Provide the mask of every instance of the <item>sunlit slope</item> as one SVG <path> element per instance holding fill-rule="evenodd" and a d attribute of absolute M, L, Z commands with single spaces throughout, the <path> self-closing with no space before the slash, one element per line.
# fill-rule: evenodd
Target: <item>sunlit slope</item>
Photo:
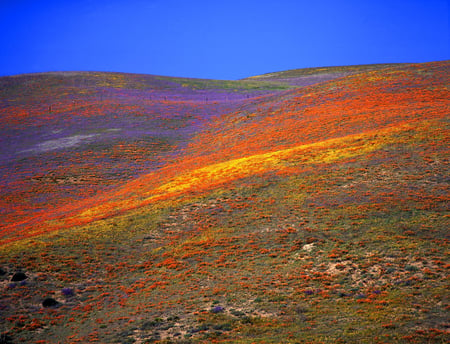
<path fill-rule="evenodd" d="M 208 159 L 215 160 L 222 160 L 254 153 L 276 150 L 301 144 L 310 143 L 393 126 L 403 123 L 445 118 L 449 112 L 449 73 L 449 62 L 399 66 L 350 76 L 284 93 L 255 104 L 249 104 L 234 113 L 225 114 L 211 125 L 207 131 L 202 132 L 191 146 L 192 152 L 198 152 Z"/>
<path fill-rule="evenodd" d="M 47 73 L 0 77 L 0 225 L 3 235 L 12 235 L 14 226 L 32 221 L 38 222 L 49 213 L 67 205 L 89 198 L 154 170 L 167 163 L 211 117 L 236 110 L 243 103 L 267 94 L 271 94 L 285 90 L 286 86 L 270 82 L 205 80 L 119 73 L 75 72 Z"/>
<path fill-rule="evenodd" d="M 442 148 L 447 141 L 446 120 L 449 112 L 448 63 L 432 63 L 428 64 L 393 67 L 346 77 L 332 81 L 275 95 L 269 95 L 255 101 L 242 103 L 238 110 L 216 118 L 194 137 L 175 162 L 166 165 L 148 175 L 141 176 L 115 190 L 65 206 L 24 223 L 7 227 L 4 233 L 18 231 L 15 237 L 40 234 L 57 229 L 84 224 L 164 200 L 189 197 L 193 193 L 210 191 L 231 181 L 257 174 L 269 172 L 288 174 L 313 163 L 328 163 L 384 149 L 391 145 L 406 142 L 410 145 L 419 145 L 427 137 L 427 144 Z"/>
<path fill-rule="evenodd" d="M 291 80 L 273 80 L 262 78 L 234 81 L 179 78 L 122 73 L 74 72 L 46 73 L 22 75 L 0 78 L 0 143 L 2 147 L 0 158 L 0 193 L 0 224 L 3 234 L 12 235 L 16 226 L 22 224 L 26 227 L 30 221 L 37 221 L 62 207 L 90 198 L 167 164 L 211 118 L 228 113 L 239 114 L 232 121 L 241 121 L 240 117 L 249 116 L 248 112 L 258 110 L 255 105 L 271 103 L 271 98 L 264 100 L 264 96 L 271 95 L 278 100 L 280 92 L 293 88 Z M 370 69 L 387 68 L 386 64 L 374 66 L 322 68 L 281 72 L 283 76 L 302 76 L 313 77 L 308 83 L 322 82 L 324 70 L 327 75 L 327 80 Z M 242 135 L 237 131 L 229 137 L 233 141 L 235 135 Z M 205 152 L 211 147 L 204 147 Z"/>

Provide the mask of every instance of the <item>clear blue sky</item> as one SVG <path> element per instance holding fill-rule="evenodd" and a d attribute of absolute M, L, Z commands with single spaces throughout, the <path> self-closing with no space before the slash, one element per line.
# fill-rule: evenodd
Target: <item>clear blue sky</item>
<path fill-rule="evenodd" d="M 249 0 L 4 0 L 0 0 L 0 75 L 11 75 L 24 73 L 69 70 L 133 72 L 172 76 L 224 79 L 237 79 L 259 74 L 296 68 L 393 62 L 423 62 L 450 59 L 449 0 Z"/>

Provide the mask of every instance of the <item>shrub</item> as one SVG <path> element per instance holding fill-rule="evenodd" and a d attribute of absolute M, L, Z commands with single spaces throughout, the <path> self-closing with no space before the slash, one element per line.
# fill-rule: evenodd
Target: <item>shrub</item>
<path fill-rule="evenodd" d="M 408 265 L 404 268 L 408 271 L 411 272 L 415 272 L 419 270 L 419 268 L 413 265 Z"/>
<path fill-rule="evenodd" d="M 218 324 L 213 326 L 214 331 L 215 330 L 230 331 L 232 330 L 232 328 L 231 324 L 227 323 L 223 323 L 225 324 Z"/>
<path fill-rule="evenodd" d="M 10 335 L 6 333 L 1 333 L 0 336 L 0 344 L 11 344 L 13 343 L 12 339 Z"/>

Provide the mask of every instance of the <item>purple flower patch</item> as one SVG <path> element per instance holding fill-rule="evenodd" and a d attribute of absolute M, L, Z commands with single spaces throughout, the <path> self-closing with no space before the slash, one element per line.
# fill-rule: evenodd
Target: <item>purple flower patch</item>
<path fill-rule="evenodd" d="M 69 288 L 63 288 L 61 291 L 61 293 L 65 296 L 73 296 L 74 294 L 74 293 L 73 289 Z"/>
<path fill-rule="evenodd" d="M 211 312 L 216 314 L 219 313 L 223 312 L 224 310 L 224 308 L 220 306 L 216 306 L 212 308 L 211 311 Z"/>

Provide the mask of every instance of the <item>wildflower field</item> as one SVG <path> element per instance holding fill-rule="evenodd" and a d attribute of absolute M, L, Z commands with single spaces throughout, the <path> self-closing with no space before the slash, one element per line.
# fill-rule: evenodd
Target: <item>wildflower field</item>
<path fill-rule="evenodd" d="M 272 73 L 235 81 L 193 79 L 118 73 L 68 72 L 20 75 L 0 79 L 0 343 L 446 343 L 450 341 L 449 258 L 449 174 L 450 61 L 425 63 L 313 68 Z"/>

